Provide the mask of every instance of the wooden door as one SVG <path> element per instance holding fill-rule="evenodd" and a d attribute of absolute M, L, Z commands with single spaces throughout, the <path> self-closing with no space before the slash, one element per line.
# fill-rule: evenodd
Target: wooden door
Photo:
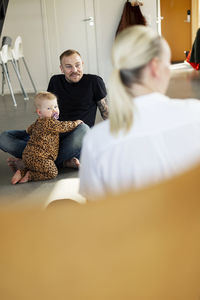
<path fill-rule="evenodd" d="M 161 24 L 161 33 L 163 37 L 167 40 L 170 46 L 172 53 L 172 62 L 179 62 L 185 60 L 185 55 L 184 51 L 190 50 L 192 45 L 191 36 L 191 15 L 190 18 L 190 22 L 187 13 L 189 10 L 191 14 L 191 0 L 160 0 L 160 10 L 162 19 Z"/>

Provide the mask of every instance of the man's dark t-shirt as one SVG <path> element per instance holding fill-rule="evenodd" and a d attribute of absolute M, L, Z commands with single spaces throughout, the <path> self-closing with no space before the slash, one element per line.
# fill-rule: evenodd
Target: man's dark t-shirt
<path fill-rule="evenodd" d="M 65 78 L 65 74 L 60 74 L 58 75 L 54 75 L 50 80 L 48 87 L 48 91 L 54 93 L 58 99 L 58 103 L 60 111 L 60 115 L 59 120 L 64 121 L 72 120 L 73 121 L 79 119 L 91 127 L 94 125 L 96 114 L 97 106 L 97 102 L 106 97 L 106 90 L 105 85 L 101 77 L 96 75 L 84 74 L 80 81 L 76 83 L 69 83 Z"/>

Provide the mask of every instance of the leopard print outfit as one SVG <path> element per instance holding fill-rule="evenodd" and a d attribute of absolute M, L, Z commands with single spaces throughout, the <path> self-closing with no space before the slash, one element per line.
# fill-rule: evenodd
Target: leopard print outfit
<path fill-rule="evenodd" d="M 22 158 L 25 165 L 25 169 L 20 170 L 23 178 L 27 171 L 29 171 L 29 181 L 34 181 L 51 179 L 56 177 L 58 173 L 57 167 L 54 162 L 57 158 L 59 147 L 59 133 L 69 132 L 76 128 L 78 125 L 77 121 L 59 121 L 53 118 L 39 118 L 27 129 L 27 133 L 31 136 L 23 152 Z"/>

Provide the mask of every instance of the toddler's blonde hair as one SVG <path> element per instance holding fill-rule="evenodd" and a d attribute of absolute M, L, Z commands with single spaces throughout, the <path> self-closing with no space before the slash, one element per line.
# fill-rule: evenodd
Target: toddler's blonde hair
<path fill-rule="evenodd" d="M 34 103 L 36 108 L 39 108 L 41 105 L 43 101 L 48 100 L 56 100 L 54 99 L 58 100 L 57 99 L 56 95 L 50 92 L 44 91 L 42 91 L 37 94 L 36 95 L 34 98 Z"/>

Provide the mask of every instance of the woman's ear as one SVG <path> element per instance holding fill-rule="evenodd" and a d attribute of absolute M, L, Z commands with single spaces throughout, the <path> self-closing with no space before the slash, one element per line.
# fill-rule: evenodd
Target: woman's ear
<path fill-rule="evenodd" d="M 151 74 L 153 77 L 158 77 L 159 73 L 159 64 L 160 62 L 158 58 L 154 58 L 150 61 L 149 65 Z"/>

